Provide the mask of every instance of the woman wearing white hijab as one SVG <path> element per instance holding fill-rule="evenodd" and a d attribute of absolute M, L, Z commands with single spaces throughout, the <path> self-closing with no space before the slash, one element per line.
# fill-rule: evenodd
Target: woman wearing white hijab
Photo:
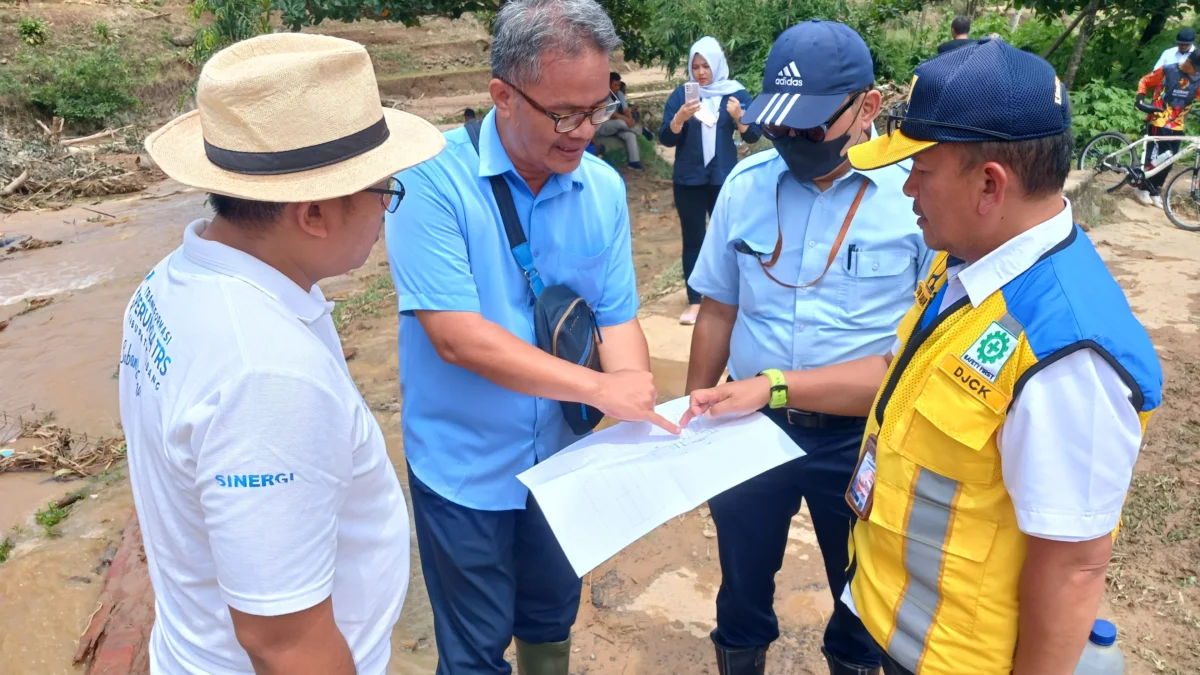
<path fill-rule="evenodd" d="M 691 47 L 688 62 L 689 79 L 699 85 L 700 100 L 687 103 L 684 85 L 676 89 L 666 103 L 660 137 L 663 146 L 676 148 L 673 175 L 675 204 L 680 218 L 683 240 L 683 271 L 685 279 L 689 278 L 703 243 L 707 217 L 711 215 L 721 186 L 737 161 L 737 151 L 733 141 L 735 129 L 746 143 L 755 143 L 762 133 L 758 126 L 742 123 L 743 110 L 753 99 L 737 80 L 728 79 L 728 67 L 725 56 L 717 40 L 706 35 Z M 680 318 L 681 323 L 691 325 L 695 323 L 702 296 L 688 285 L 687 290 L 689 307 Z"/>

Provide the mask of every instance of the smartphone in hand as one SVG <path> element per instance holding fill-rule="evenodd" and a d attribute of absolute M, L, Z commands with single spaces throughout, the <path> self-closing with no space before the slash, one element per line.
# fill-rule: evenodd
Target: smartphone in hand
<path fill-rule="evenodd" d="M 700 96 L 699 87 L 699 83 L 692 81 L 684 83 L 685 93 L 685 103 L 690 103 L 699 100 Z"/>

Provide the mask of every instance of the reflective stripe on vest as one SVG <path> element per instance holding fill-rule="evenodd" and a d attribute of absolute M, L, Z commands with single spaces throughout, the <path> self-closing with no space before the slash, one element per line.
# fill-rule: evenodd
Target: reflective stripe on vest
<path fill-rule="evenodd" d="M 939 583 L 945 558 L 944 549 L 949 533 L 956 499 L 960 491 L 960 483 L 923 467 L 917 467 L 914 496 L 905 531 L 904 563 L 908 581 L 896 613 L 894 629 L 887 645 L 888 655 L 909 671 L 917 673 L 940 600 Z M 1024 331 L 1023 325 L 1007 312 L 995 321 L 1019 339 Z"/>
<path fill-rule="evenodd" d="M 951 522 L 953 505 L 960 483 L 921 467 L 918 473 L 905 546 L 905 566 L 909 580 L 896 615 L 895 629 L 887 648 L 888 654 L 909 671 L 916 672 L 932 625 L 933 617 L 940 600 L 938 586 L 944 558 L 943 549 Z"/>

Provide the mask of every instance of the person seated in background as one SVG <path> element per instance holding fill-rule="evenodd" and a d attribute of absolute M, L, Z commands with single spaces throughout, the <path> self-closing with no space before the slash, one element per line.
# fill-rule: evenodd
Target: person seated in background
<path fill-rule="evenodd" d="M 1200 53 L 1192 51 L 1182 63 L 1164 65 L 1140 79 L 1136 100 L 1136 105 L 1139 110 L 1146 113 L 1147 134 L 1152 136 L 1175 137 L 1183 135 L 1187 116 L 1200 88 L 1200 77 L 1196 74 L 1200 65 Z M 1160 193 L 1170 171 L 1164 170 L 1149 179 L 1154 192 L 1139 189 L 1134 192 L 1135 199 L 1144 205 L 1163 207 Z M 1144 164 L 1147 168 L 1179 151 L 1181 144 L 1178 140 L 1152 143 Z M 1151 94 L 1151 103 L 1144 100 L 1147 94 Z"/>
<path fill-rule="evenodd" d="M 938 54 L 942 54 L 971 43 L 972 41 L 969 37 L 971 22 L 970 18 L 965 16 L 956 16 L 951 23 L 951 29 L 952 39 L 939 45 L 937 49 Z"/>
<path fill-rule="evenodd" d="M 629 104 L 628 109 L 629 113 L 637 125 L 641 126 L 641 130 L 634 129 L 649 141 L 654 142 L 654 135 L 650 130 L 646 129 L 640 107 L 636 104 Z M 622 102 L 626 102 L 626 82 L 622 80 L 619 83 L 619 91 L 616 92 L 619 98 Z"/>
<path fill-rule="evenodd" d="M 1190 27 L 1186 27 L 1177 32 L 1176 46 L 1164 50 L 1152 70 L 1157 70 L 1167 65 L 1181 65 L 1195 49 L 1196 31 Z"/>
<path fill-rule="evenodd" d="M 476 119 L 476 115 L 475 111 L 471 108 L 465 108 L 463 116 L 463 120 L 464 124 Z"/>
<path fill-rule="evenodd" d="M 644 166 L 640 160 L 640 150 L 636 136 L 640 133 L 650 141 L 653 141 L 653 135 L 642 127 L 640 123 L 634 119 L 631 108 L 627 102 L 619 72 L 611 71 L 609 83 L 610 90 L 619 102 L 617 110 L 612 114 L 611 118 L 598 127 L 596 131 L 596 136 L 616 136 L 624 142 L 628 156 L 628 168 L 635 171 L 644 171 Z"/>

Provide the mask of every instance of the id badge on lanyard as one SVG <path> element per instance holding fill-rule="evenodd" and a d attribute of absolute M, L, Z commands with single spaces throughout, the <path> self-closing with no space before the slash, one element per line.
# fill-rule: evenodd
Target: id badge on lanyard
<path fill-rule="evenodd" d="M 852 510 L 860 520 L 868 521 L 873 505 L 873 499 L 876 476 L 876 454 L 877 438 L 876 434 L 870 434 L 865 443 L 864 450 L 854 471 L 852 480 L 849 485 L 845 496 L 846 501 Z"/>

